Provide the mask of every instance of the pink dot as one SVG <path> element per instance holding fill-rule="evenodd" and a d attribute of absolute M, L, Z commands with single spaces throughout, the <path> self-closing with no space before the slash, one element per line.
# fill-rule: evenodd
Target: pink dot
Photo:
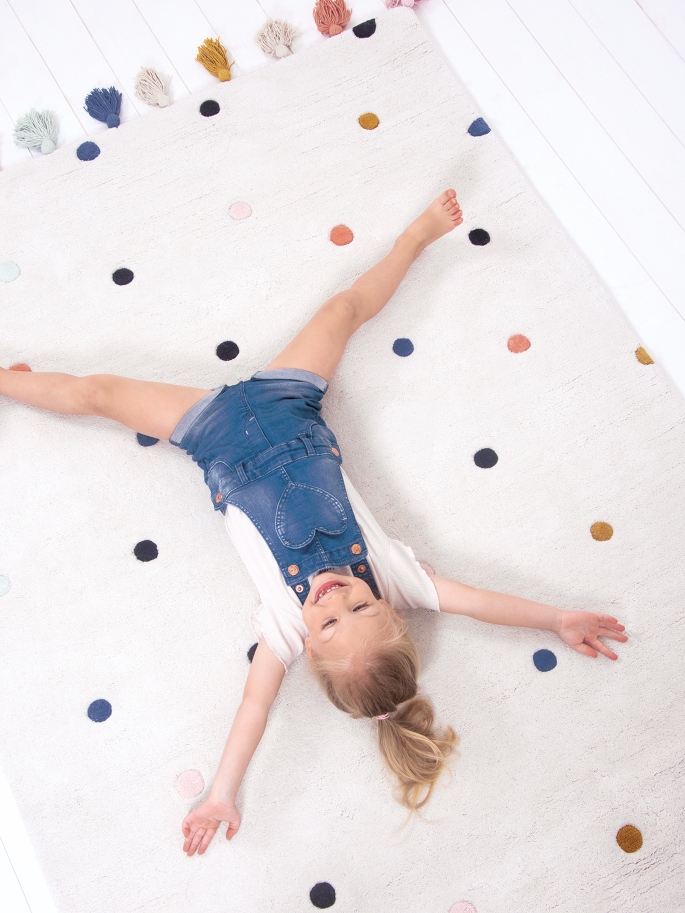
<path fill-rule="evenodd" d="M 251 207 L 246 202 L 238 202 L 231 205 L 229 209 L 229 214 L 236 220 L 240 220 L 248 218 L 252 213 Z"/>
<path fill-rule="evenodd" d="M 435 571 L 431 565 L 426 562 L 421 561 L 419 564 L 427 574 L 435 576 Z"/>
<path fill-rule="evenodd" d="M 186 798 L 192 798 L 197 796 L 202 793 L 205 787 L 204 780 L 201 773 L 196 770 L 186 770 L 178 776 L 176 783 L 176 787 L 180 795 Z"/>
<path fill-rule="evenodd" d="M 520 353 L 526 351 L 531 345 L 530 341 L 523 335 L 514 335 L 509 338 L 507 345 L 509 350 L 513 353 Z"/>
<path fill-rule="evenodd" d="M 462 901 L 455 904 L 450 908 L 449 913 L 477 913 L 476 909 L 473 904 L 467 901 Z"/>

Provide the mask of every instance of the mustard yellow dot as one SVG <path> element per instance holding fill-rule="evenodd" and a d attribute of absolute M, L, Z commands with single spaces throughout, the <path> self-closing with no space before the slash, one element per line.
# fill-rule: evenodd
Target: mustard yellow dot
<path fill-rule="evenodd" d="M 643 841 L 641 833 L 637 828 L 632 825 L 625 825 L 616 833 L 616 839 L 619 846 L 627 853 L 631 853 L 636 851 L 642 847 Z"/>
<path fill-rule="evenodd" d="M 639 362 L 644 365 L 653 364 L 653 359 L 649 355 L 645 349 L 641 346 L 636 350 L 635 354 Z"/>
<path fill-rule="evenodd" d="M 603 522 L 596 522 L 591 526 L 590 530 L 593 538 L 598 541 L 608 541 L 613 535 L 613 529 L 610 524 Z"/>
<path fill-rule="evenodd" d="M 359 117 L 358 121 L 361 126 L 365 129 L 371 130 L 376 128 L 379 124 L 379 119 L 375 114 L 371 113 L 365 113 Z"/>

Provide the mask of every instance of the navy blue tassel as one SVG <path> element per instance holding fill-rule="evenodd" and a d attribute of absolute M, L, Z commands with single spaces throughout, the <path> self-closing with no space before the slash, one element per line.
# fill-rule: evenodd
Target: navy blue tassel
<path fill-rule="evenodd" d="M 91 91 L 85 100 L 85 104 L 84 108 L 93 118 L 106 123 L 109 128 L 118 127 L 120 124 L 119 112 L 121 107 L 122 93 L 117 90 L 113 87 L 109 89 L 101 89 L 97 88 Z"/>

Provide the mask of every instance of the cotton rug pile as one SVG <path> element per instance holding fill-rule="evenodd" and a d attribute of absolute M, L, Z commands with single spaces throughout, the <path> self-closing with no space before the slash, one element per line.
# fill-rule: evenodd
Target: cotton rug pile
<path fill-rule="evenodd" d="M 386 532 L 406 543 L 441 576 L 565 608 L 617 616 L 630 637 L 615 660 L 582 656 L 549 632 L 495 625 L 426 610 L 406 614 L 422 658 L 421 687 L 461 739 L 459 754 L 420 820 L 400 832 L 406 813 L 395 801 L 375 743 L 376 723 L 350 719 L 327 702 L 302 655 L 291 666 L 238 796 L 243 826 L 229 844 L 222 827 L 204 857 L 183 855 L 181 821 L 209 790 L 249 669 L 257 595 L 191 458 L 165 441 L 153 443 L 106 419 L 52 414 L 0 397 L 1 760 L 60 913 L 256 913 L 333 906 L 347 912 L 472 913 L 662 913 L 683 908 L 683 797 L 685 402 L 529 185 L 409 10 L 400 7 L 366 25 L 96 137 L 97 154 L 76 144 L 1 175 L 0 262 L 17 264 L 19 277 L 0 284 L 0 364 L 85 375 L 107 373 L 208 388 L 245 379 L 272 360 L 327 298 L 345 288 L 389 251 L 396 237 L 444 188 L 456 188 L 465 223 L 422 252 L 388 306 L 354 335 L 324 400 L 324 416 L 344 447 L 344 468 Z M 112 710 L 100 722 L 92 706 Z"/>

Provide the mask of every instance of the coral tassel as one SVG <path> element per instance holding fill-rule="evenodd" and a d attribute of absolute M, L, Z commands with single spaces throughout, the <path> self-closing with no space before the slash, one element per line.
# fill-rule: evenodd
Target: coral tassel
<path fill-rule="evenodd" d="M 113 128 L 120 126 L 120 120 L 119 116 L 122 97 L 122 93 L 117 90 L 113 87 L 109 89 L 103 89 L 97 88 L 91 91 L 85 100 L 84 109 L 95 119 L 106 123 L 108 127 Z"/>
<path fill-rule="evenodd" d="M 198 47 L 198 54 L 195 59 L 203 65 L 212 75 L 217 76 L 221 82 L 231 80 L 230 66 L 236 65 L 228 63 L 226 50 L 221 44 L 219 39 L 206 38 L 203 44 Z"/>
<path fill-rule="evenodd" d="M 347 8 L 345 4 L 345 0 L 317 0 L 316 5 L 313 11 L 313 17 L 319 31 L 332 37 L 341 33 L 350 20 L 352 10 Z"/>
<path fill-rule="evenodd" d="M 142 68 L 137 75 L 134 87 L 134 94 L 141 100 L 150 105 L 156 105 L 160 107 L 168 106 L 171 102 L 169 92 L 169 88 L 171 77 L 165 77 L 152 68 Z"/>
<path fill-rule="evenodd" d="M 293 53 L 290 46 L 297 35 L 295 28 L 285 21 L 279 19 L 275 20 L 269 19 L 260 31 L 255 35 L 255 39 L 265 53 L 276 58 L 283 58 Z"/>
<path fill-rule="evenodd" d="M 50 154 L 56 147 L 58 131 L 54 112 L 48 110 L 39 112 L 32 108 L 28 114 L 24 115 L 17 120 L 14 131 L 14 141 L 16 145 L 27 148 L 34 147 L 40 147 L 41 153 Z"/>

